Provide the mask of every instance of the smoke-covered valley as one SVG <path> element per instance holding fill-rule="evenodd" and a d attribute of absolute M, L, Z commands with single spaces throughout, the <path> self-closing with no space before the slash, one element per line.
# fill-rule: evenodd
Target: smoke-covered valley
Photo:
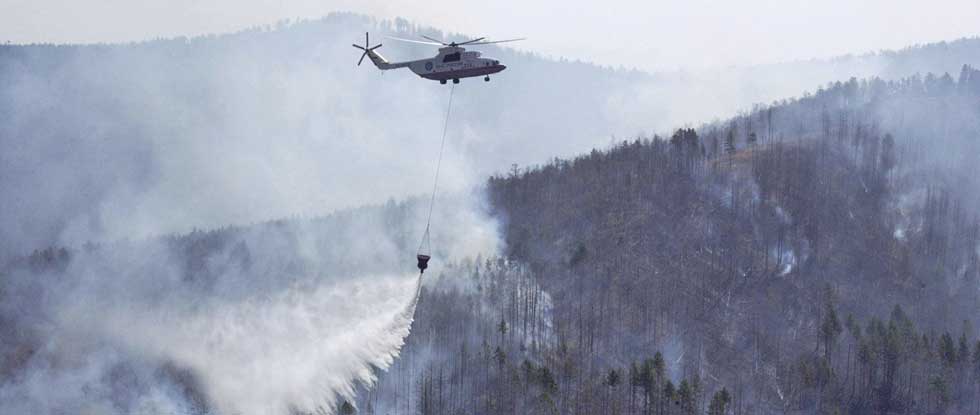
<path fill-rule="evenodd" d="M 391 61 L 426 56 L 434 50 L 392 43 L 381 36 L 443 35 L 432 29 L 338 13 L 327 18 L 229 34 L 122 45 L 0 45 L 0 408 L 11 413 L 591 413 L 833 413 L 960 413 L 978 402 L 974 377 L 980 250 L 977 222 L 980 75 L 964 64 L 980 65 L 980 41 L 974 39 L 836 59 L 699 72 L 650 74 L 487 47 L 510 68 L 486 83 L 474 77 L 457 86 L 432 230 L 433 266 L 419 281 L 412 258 L 424 229 L 448 87 L 396 71 L 381 75 L 372 67 L 355 67 L 355 43 L 369 30 Z"/>

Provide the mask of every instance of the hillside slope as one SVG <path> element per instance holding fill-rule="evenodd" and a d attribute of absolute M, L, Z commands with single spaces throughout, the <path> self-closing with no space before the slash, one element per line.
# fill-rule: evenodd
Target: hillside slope
<path fill-rule="evenodd" d="M 980 219 L 976 214 L 977 177 L 972 173 L 980 129 L 980 72 L 965 66 L 958 80 L 930 75 L 890 83 L 876 79 L 832 84 L 816 93 L 695 129 L 681 129 L 669 137 L 625 142 L 613 148 L 490 179 L 489 192 L 495 214 L 504 224 L 508 258 L 466 261 L 449 268 L 423 297 L 418 320 L 402 356 L 374 389 L 363 391 L 357 405 L 365 412 L 474 413 L 717 413 L 754 414 L 777 413 L 964 413 L 979 403 L 980 343 L 976 335 L 980 305 Z"/>
<path fill-rule="evenodd" d="M 980 74 L 967 66 L 958 79 L 930 76 L 895 82 L 875 80 L 835 83 L 812 95 L 662 138 L 638 139 L 586 155 L 490 179 L 487 192 L 508 247 L 498 256 L 492 242 L 470 246 L 491 222 L 472 223 L 473 206 L 445 205 L 460 218 L 439 224 L 440 266 L 429 273 L 413 327 L 396 359 L 357 375 L 355 404 L 363 413 L 701 413 L 722 406 L 735 413 L 957 413 L 977 403 L 975 377 L 980 233 L 976 213 L 974 166 Z M 261 312 L 282 312 L 284 304 L 305 305 L 321 284 L 384 282 L 370 275 L 406 272 L 423 213 L 414 202 L 341 213 L 315 221 L 293 220 L 160 239 L 38 251 L 6 263 L 0 272 L 1 397 L 28 411 L 52 412 L 106 405 L 122 413 L 167 402 L 179 413 L 200 413 L 247 404 L 256 396 L 328 405 L 331 399 L 273 393 L 250 376 L 234 377 L 250 387 L 246 396 L 228 392 L 225 364 L 239 365 L 256 351 L 251 345 L 283 334 L 281 325 L 255 324 L 226 344 L 213 337 L 237 325 L 204 317 L 252 304 Z M 275 367 L 288 354 L 299 367 L 330 368 L 320 346 L 264 352 L 252 365 Z M 187 315 L 201 342 L 168 335 L 182 325 L 155 316 Z M 30 379 L 61 384 L 59 397 L 34 394 Z M 287 324 L 286 336 L 309 335 L 302 324 Z M 105 322 L 72 317 L 96 312 L 115 318 Z M 125 327 L 146 327 L 135 339 Z M 350 293 L 374 292 L 362 285 Z M 302 381 L 289 390 L 308 390 Z"/>

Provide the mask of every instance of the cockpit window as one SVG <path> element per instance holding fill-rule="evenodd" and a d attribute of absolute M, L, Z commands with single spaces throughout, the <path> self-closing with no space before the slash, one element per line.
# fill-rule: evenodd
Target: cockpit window
<path fill-rule="evenodd" d="M 445 55 L 443 61 L 443 63 L 460 61 L 461 57 L 461 53 L 458 52 Z"/>

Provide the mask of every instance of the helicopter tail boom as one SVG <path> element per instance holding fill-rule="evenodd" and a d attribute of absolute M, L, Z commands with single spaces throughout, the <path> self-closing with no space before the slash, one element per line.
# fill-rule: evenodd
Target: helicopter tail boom
<path fill-rule="evenodd" d="M 390 62 L 381 55 L 376 52 L 372 49 L 367 51 L 367 55 L 378 69 L 382 70 L 395 69 L 409 66 L 409 62 L 398 62 L 394 63 Z"/>

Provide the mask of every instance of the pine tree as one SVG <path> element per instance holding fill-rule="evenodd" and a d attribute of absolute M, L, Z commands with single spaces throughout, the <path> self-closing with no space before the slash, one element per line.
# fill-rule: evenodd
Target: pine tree
<path fill-rule="evenodd" d="M 644 412 L 648 412 L 652 396 L 652 389 L 654 385 L 653 376 L 654 378 L 654 364 L 652 359 L 645 359 L 640 368 L 638 379 L 639 385 L 643 392 L 643 402 Z"/>
<path fill-rule="evenodd" d="M 665 409 L 667 410 L 664 412 L 668 414 L 672 412 L 670 409 L 673 406 L 679 406 L 679 401 L 677 401 L 677 392 L 673 383 L 668 379 L 665 384 L 663 392 L 664 398 L 666 402 Z"/>
<path fill-rule="evenodd" d="M 680 382 L 677 392 L 677 398 L 681 409 L 681 413 L 687 415 L 693 415 L 696 411 L 696 404 L 694 391 L 688 381 L 685 379 Z"/>
<path fill-rule="evenodd" d="M 554 377 L 549 369 L 545 366 L 541 366 L 539 372 L 539 381 L 542 387 L 546 392 L 553 393 L 557 392 L 557 384 Z"/>
<path fill-rule="evenodd" d="M 497 364 L 499 370 L 503 370 L 505 366 L 506 362 L 506 354 L 499 346 L 495 348 L 493 356 L 494 360 Z"/>
<path fill-rule="evenodd" d="M 731 400 L 731 397 L 727 389 L 723 388 L 723 389 L 715 393 L 709 404 L 708 413 L 710 415 L 725 415 L 729 404 Z"/>
<path fill-rule="evenodd" d="M 975 345 L 972 357 L 972 371 L 976 382 L 980 383 L 980 340 L 978 340 Z"/>
<path fill-rule="evenodd" d="M 535 377 L 536 371 L 535 365 L 528 360 L 526 358 L 521 365 L 521 369 L 524 375 L 525 381 L 529 383 L 533 383 Z"/>
<path fill-rule="evenodd" d="M 853 314 L 848 314 L 846 321 L 846 325 L 849 332 L 855 340 L 860 340 L 862 333 L 861 327 L 853 316 Z"/>
<path fill-rule="evenodd" d="M 949 387 L 945 379 L 940 376 L 934 376 L 930 381 L 929 385 L 932 396 L 932 399 L 935 404 L 934 408 L 938 412 L 942 413 L 948 405 L 950 398 Z"/>
<path fill-rule="evenodd" d="M 980 413 L 980 340 L 978 340 L 975 345 L 974 348 L 971 361 L 971 373 L 973 382 L 976 384 L 978 393 L 976 397 L 978 409 L 978 413 Z"/>
<path fill-rule="evenodd" d="M 832 289 L 828 286 L 825 290 L 824 315 L 820 330 L 820 336 L 824 344 L 825 357 L 829 364 L 832 360 L 833 346 L 843 330 L 835 309 Z"/>
<path fill-rule="evenodd" d="M 499 323 L 498 322 L 497 330 L 500 334 L 500 340 L 502 344 L 504 340 L 504 338 L 508 330 L 508 327 L 506 322 L 502 316 L 501 319 Z"/>
<path fill-rule="evenodd" d="M 607 410 L 614 414 L 619 414 L 615 390 L 621 382 L 621 377 L 619 371 L 615 369 L 610 369 L 609 373 L 604 378 L 603 382 L 609 389 L 609 397 L 608 402 L 605 406 L 605 408 L 609 408 L 608 403 L 611 403 L 612 408 Z"/>
<path fill-rule="evenodd" d="M 973 71 L 971 67 L 967 64 L 964 64 L 961 68 L 960 74 L 958 78 L 958 83 L 961 88 L 966 85 L 971 81 L 971 74 Z"/>
<path fill-rule="evenodd" d="M 669 401 L 669 397 L 664 398 L 662 391 L 661 386 L 666 378 L 665 368 L 666 369 L 665 361 L 661 352 L 658 351 L 655 355 L 653 361 L 653 374 L 654 378 L 652 387 L 654 392 L 658 394 L 657 398 L 655 401 L 658 411 L 662 411 L 662 409 L 665 405 L 665 399 Z"/>
<path fill-rule="evenodd" d="M 618 386 L 620 382 L 620 376 L 619 372 L 615 369 L 611 369 L 606 377 L 606 381 L 605 382 L 608 387 L 614 388 Z"/>
<path fill-rule="evenodd" d="M 725 141 L 725 151 L 730 157 L 736 152 L 735 141 L 735 131 L 734 126 L 729 129 Z"/>
<path fill-rule="evenodd" d="M 961 334 L 958 343 L 957 360 L 964 365 L 969 362 L 970 356 L 968 341 L 965 332 Z"/>
<path fill-rule="evenodd" d="M 942 362 L 946 367 L 951 368 L 955 366 L 957 359 L 956 349 L 952 338 L 948 332 L 941 336 L 938 352 Z"/>
<path fill-rule="evenodd" d="M 886 173 L 886 174 L 894 168 L 897 162 L 895 151 L 895 142 L 894 137 L 890 134 L 886 134 L 883 139 L 882 144 L 881 159 L 880 164 L 882 172 Z"/>

